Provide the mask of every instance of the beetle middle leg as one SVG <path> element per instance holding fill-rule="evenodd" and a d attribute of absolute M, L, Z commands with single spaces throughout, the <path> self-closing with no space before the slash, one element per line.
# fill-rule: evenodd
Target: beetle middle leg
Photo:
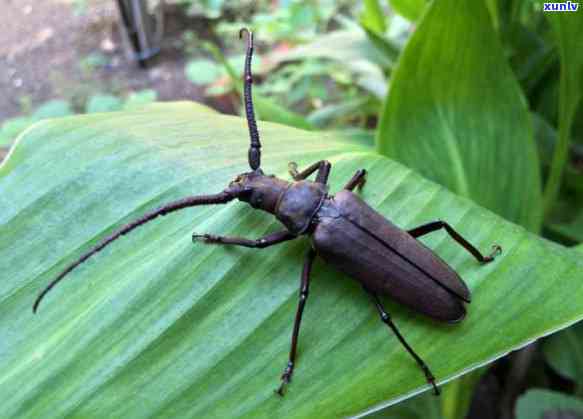
<path fill-rule="evenodd" d="M 435 383 L 435 378 L 426 363 L 420 358 L 406 341 L 399 331 L 389 315 L 384 308 L 377 294 L 365 288 L 364 289 L 370 296 L 378 311 L 382 321 L 390 328 L 407 351 L 415 360 L 424 373 L 427 381 L 433 388 L 435 396 L 441 394 Z"/>
<path fill-rule="evenodd" d="M 312 264 L 316 254 L 314 249 L 311 246 L 306 256 L 302 272 L 299 299 L 293 330 L 288 363 L 281 377 L 282 382 L 280 386 L 275 392 L 281 396 L 284 396 L 284 388 L 291 380 L 294 368 L 298 341 L 301 322 L 304 309 L 309 293 L 310 277 Z"/>
<path fill-rule="evenodd" d="M 291 162 L 288 164 L 289 172 L 293 179 L 296 181 L 304 180 L 317 170 L 316 182 L 326 184 L 328 180 L 329 175 L 331 168 L 331 164 L 326 160 L 321 160 L 311 165 L 307 168 L 302 171 L 303 172 L 298 172 L 297 163 Z"/>
<path fill-rule="evenodd" d="M 193 242 L 200 240 L 206 243 L 213 244 L 218 244 L 235 245 L 252 248 L 264 248 L 296 238 L 296 236 L 287 231 L 280 231 L 278 232 L 269 234 L 258 239 L 249 239 L 237 237 L 228 237 L 209 234 L 199 234 L 193 233 L 192 238 Z"/>
<path fill-rule="evenodd" d="M 450 236 L 476 258 L 481 263 L 487 263 L 493 261 L 496 256 L 502 252 L 502 248 L 498 245 L 493 245 L 493 250 L 489 255 L 485 256 L 447 223 L 443 221 L 436 221 L 425 224 L 413 229 L 407 231 L 412 236 L 416 238 L 443 228 Z"/>
<path fill-rule="evenodd" d="M 347 190 L 352 191 L 357 187 L 362 188 L 364 185 L 366 181 L 366 175 L 367 173 L 365 169 L 359 169 L 353 176 L 344 187 L 343 189 Z"/>

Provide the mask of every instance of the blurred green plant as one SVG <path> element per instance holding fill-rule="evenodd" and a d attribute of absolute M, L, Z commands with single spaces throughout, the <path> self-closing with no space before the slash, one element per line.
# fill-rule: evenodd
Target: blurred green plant
<path fill-rule="evenodd" d="M 73 6 L 75 15 L 80 16 L 86 14 L 89 8 L 89 1 L 91 0 L 71 0 L 71 2 Z"/>
<path fill-rule="evenodd" d="M 105 67 L 109 62 L 109 58 L 104 54 L 100 52 L 94 52 L 82 58 L 79 62 L 79 66 L 85 78 L 90 78 L 95 71 L 96 70 L 102 67 Z"/>
<path fill-rule="evenodd" d="M 516 412 L 516 419 L 560 419 L 571 418 L 575 419 L 583 417 L 583 400 L 560 393 L 546 390 L 530 390 L 518 400 Z"/>
<path fill-rule="evenodd" d="M 218 37 L 224 40 L 226 48 L 215 47 L 211 53 L 215 59 L 215 66 L 206 58 L 197 57 L 188 63 L 185 70 L 187 76 L 194 84 L 207 86 L 206 91 L 209 96 L 222 96 L 240 92 L 237 87 L 242 71 L 242 45 L 236 36 L 241 26 L 250 26 L 253 30 L 258 44 L 269 44 L 276 47 L 276 51 L 265 55 L 257 53 L 254 63 L 255 78 L 265 78 L 264 82 L 256 85 L 255 92 L 260 102 L 269 100 L 270 111 L 263 113 L 262 119 L 273 121 L 278 119 L 273 111 L 309 115 L 299 125 L 300 116 L 285 119 L 293 121 L 295 126 L 326 128 L 337 128 L 358 125 L 365 127 L 370 125 L 369 117 L 378 107 L 387 87 L 381 70 L 366 60 L 346 60 L 346 54 L 337 54 L 334 60 L 329 59 L 339 48 L 328 48 L 329 54 L 321 53 L 322 46 L 330 45 L 330 41 L 344 45 L 349 41 L 349 54 L 360 55 L 358 42 L 366 37 L 356 23 L 347 18 L 354 12 L 355 2 L 312 1 L 308 2 L 291 1 L 278 3 L 277 7 L 268 2 L 257 2 L 257 10 L 250 16 L 251 22 L 231 21 L 218 21 L 215 30 Z M 327 30 L 340 25 L 349 25 L 355 35 L 344 36 L 340 31 L 337 39 L 328 39 Z M 376 97 L 362 98 L 361 84 L 354 86 L 351 81 L 354 70 L 361 75 L 359 79 L 366 88 L 375 91 Z M 210 51 L 208 43 L 198 42 L 195 35 L 189 34 L 184 38 L 188 46 L 197 43 Z M 386 62 L 383 56 L 369 47 L 364 53 Z M 226 61 L 234 69 L 237 79 L 226 69 L 222 69 Z M 304 47 L 294 48 L 295 43 L 310 43 Z M 225 57 L 224 50 L 237 52 Z M 234 7 L 224 2 L 221 7 Z M 350 69 L 344 68 L 348 62 Z M 357 40 L 356 44 L 351 37 Z"/>

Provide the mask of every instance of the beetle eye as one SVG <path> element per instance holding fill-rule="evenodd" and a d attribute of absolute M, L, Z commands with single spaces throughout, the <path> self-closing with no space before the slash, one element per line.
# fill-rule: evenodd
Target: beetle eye
<path fill-rule="evenodd" d="M 248 195 L 247 196 L 247 201 L 252 207 L 257 208 L 261 207 L 263 203 L 263 198 L 262 194 L 257 191 L 250 190 Z"/>

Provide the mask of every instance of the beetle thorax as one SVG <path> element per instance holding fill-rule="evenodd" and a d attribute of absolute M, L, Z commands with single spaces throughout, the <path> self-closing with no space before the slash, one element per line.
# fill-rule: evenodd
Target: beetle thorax
<path fill-rule="evenodd" d="M 309 227 L 315 215 L 320 208 L 327 195 L 327 186 L 323 184 L 307 181 L 300 181 L 290 184 L 277 203 L 275 214 L 278 219 L 284 224 L 291 233 L 299 235 L 305 232 Z"/>

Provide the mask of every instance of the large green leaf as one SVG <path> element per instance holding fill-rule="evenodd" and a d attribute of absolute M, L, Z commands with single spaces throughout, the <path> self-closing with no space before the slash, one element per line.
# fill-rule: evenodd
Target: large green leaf
<path fill-rule="evenodd" d="M 335 417 L 353 415 L 392 403 L 427 389 L 422 373 L 382 323 L 359 285 L 318 260 L 315 266 L 313 283 L 302 330 L 297 372 L 284 400 L 273 394 L 286 361 L 296 304 L 302 259 L 309 243 L 304 239 L 259 251 L 191 243 L 192 231 L 256 237 L 278 227 L 271 217 L 238 203 L 185 210 L 143 226 L 86 262 L 48 296 L 35 317 L 30 310 L 35 296 L 64 266 L 120 225 L 157 205 L 186 195 L 218 192 L 238 173 L 246 170 L 247 128 L 242 118 L 224 116 L 190 104 L 157 104 L 140 110 L 79 116 L 40 123 L 21 137 L 0 169 L 0 388 L 2 399 L 2 418 L 277 417 Z M 494 263 L 482 267 L 442 232 L 423 239 L 463 276 L 474 294 L 466 321 L 456 325 L 441 325 L 388 301 L 387 306 L 406 338 L 428 363 L 442 383 L 583 318 L 580 257 L 575 252 L 543 240 L 431 182 L 399 164 L 330 134 L 307 132 L 262 122 L 265 170 L 286 177 L 287 161 L 296 160 L 303 166 L 326 156 L 332 162 L 331 189 L 336 192 L 358 168 L 367 168 L 370 174 L 361 196 L 399 226 L 412 227 L 431 220 L 445 219 L 485 252 L 497 242 L 505 251 Z"/>
<path fill-rule="evenodd" d="M 539 229 L 542 207 L 538 161 L 528 110 L 517 81 L 507 63 L 483 1 L 444 0 L 431 3 L 419 26 L 410 39 L 393 73 L 391 87 L 381 115 L 377 132 L 377 148 L 381 153 L 404 163 L 462 196 L 467 197 L 509 219 L 533 230 Z"/>

